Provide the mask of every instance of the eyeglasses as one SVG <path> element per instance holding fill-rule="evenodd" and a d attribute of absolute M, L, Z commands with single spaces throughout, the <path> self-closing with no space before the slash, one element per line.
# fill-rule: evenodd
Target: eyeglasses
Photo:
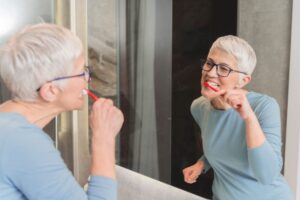
<path fill-rule="evenodd" d="M 216 67 L 217 75 L 220 77 L 228 77 L 231 72 L 235 72 L 240 73 L 247 75 L 247 73 L 245 72 L 234 70 L 226 64 L 217 64 L 212 61 L 208 60 L 203 60 L 202 63 L 201 68 L 203 71 L 207 71 L 207 72 L 211 71 L 214 67 Z"/>
<path fill-rule="evenodd" d="M 66 79 L 80 77 L 84 77 L 85 81 L 89 82 L 91 79 L 89 68 L 89 66 L 86 66 L 84 72 L 80 74 L 68 76 L 59 77 L 51 80 L 49 81 L 47 81 L 47 83 L 55 81 L 57 81 Z M 38 91 L 42 88 L 40 87 L 35 91 Z"/>

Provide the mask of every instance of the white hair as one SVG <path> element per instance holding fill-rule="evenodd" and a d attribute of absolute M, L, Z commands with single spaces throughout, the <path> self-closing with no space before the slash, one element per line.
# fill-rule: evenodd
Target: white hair
<path fill-rule="evenodd" d="M 34 101 L 38 96 L 37 89 L 47 82 L 58 77 L 70 75 L 74 67 L 74 62 L 82 53 L 82 44 L 79 38 L 69 30 L 63 27 L 54 24 L 40 23 L 42 24 L 31 25 L 26 27 L 18 33 L 13 36 L 0 50 L 0 70 L 1 76 L 8 89 L 11 91 L 12 99 L 28 101 Z M 56 81 L 55 83 L 58 87 L 62 88 L 64 84 L 63 81 Z"/>
<path fill-rule="evenodd" d="M 227 36 L 220 37 L 215 41 L 211 47 L 209 52 L 213 51 L 215 49 L 220 49 L 233 56 L 237 61 L 239 70 L 245 72 L 250 75 L 251 75 L 254 70 L 256 66 L 257 61 L 255 52 L 251 46 L 244 40 L 236 36 L 231 35 L 227 35 Z"/>

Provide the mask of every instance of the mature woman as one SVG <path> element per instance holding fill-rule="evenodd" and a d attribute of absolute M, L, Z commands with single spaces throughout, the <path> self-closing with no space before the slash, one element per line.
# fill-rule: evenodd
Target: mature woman
<path fill-rule="evenodd" d="M 94 103 L 90 117 L 90 125 L 93 133 L 92 142 L 92 159 L 88 192 L 86 194 L 70 173 L 48 135 L 41 129 L 46 125 L 56 116 L 62 112 L 81 109 L 84 104 L 83 90 L 85 89 L 90 78 L 89 73 L 85 66 L 81 41 L 75 35 L 65 28 L 49 24 L 40 24 L 30 26 L 13 36 L 5 46 L 1 49 L 0 60 L 1 77 L 12 95 L 12 99 L 3 103 L 0 108 L 0 199 L 56 199 L 60 200 L 95 199 L 116 199 L 116 186 L 114 166 L 115 162 L 114 152 L 115 148 L 115 138 L 123 122 L 123 116 L 120 110 L 115 107 L 111 100 L 101 98 Z"/>
<path fill-rule="evenodd" d="M 205 61 L 202 66 L 201 92 L 202 96 L 193 101 L 191 107 L 191 111 L 194 118 L 201 130 L 203 144 L 204 154 L 194 165 L 188 167 L 183 170 L 184 180 L 188 183 L 194 183 L 200 174 L 207 171 L 211 166 L 214 170 L 213 195 L 213 200 L 291 200 L 292 196 L 291 192 L 286 182 L 281 174 L 282 165 L 281 146 L 281 135 L 280 114 L 279 107 L 275 99 L 269 96 L 241 89 L 251 81 L 251 76 L 256 64 L 256 56 L 254 51 L 246 41 L 234 36 L 225 36 L 217 39 L 213 44 Z"/>

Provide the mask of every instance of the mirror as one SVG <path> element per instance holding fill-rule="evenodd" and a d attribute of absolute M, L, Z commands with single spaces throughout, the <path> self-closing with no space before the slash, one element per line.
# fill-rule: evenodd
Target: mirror
<path fill-rule="evenodd" d="M 144 0 L 111 1 L 107 0 L 103 1 L 89 0 L 88 5 L 88 29 L 89 63 L 93 68 L 93 81 L 90 87 L 96 94 L 113 99 L 122 109 L 125 114 L 125 123 L 119 138 L 118 147 L 118 164 L 148 176 L 207 198 L 211 197 L 212 172 L 200 178 L 196 184 L 190 185 L 184 183 L 181 172 L 182 168 L 194 162 L 202 153 L 201 141 L 199 128 L 195 124 L 190 114 L 190 105 L 193 99 L 199 96 L 199 81 L 201 74 L 199 67 L 199 61 L 201 57 L 205 57 L 212 42 L 219 36 L 229 34 L 237 35 L 247 40 L 257 52 L 258 64 L 253 76 L 253 81 L 247 89 L 267 94 L 276 98 L 281 107 L 282 129 L 285 130 L 286 118 L 289 60 L 291 11 L 292 1 L 241 1 L 233 0 L 225 2 L 203 0 L 199 1 L 161 0 L 148 1 Z M 283 144 L 285 140 L 285 132 L 283 131 Z"/>
<path fill-rule="evenodd" d="M 68 22 L 70 17 L 74 2 L 81 4 L 87 4 L 88 46 L 89 57 L 88 64 L 92 66 L 93 80 L 89 88 L 98 95 L 113 99 L 124 111 L 126 120 L 118 141 L 118 164 L 125 167 L 193 193 L 209 198 L 211 197 L 211 190 L 212 172 L 200 178 L 196 184 L 190 185 L 183 183 L 181 169 L 194 161 L 202 155 L 201 139 L 199 133 L 199 129 L 192 119 L 189 109 L 192 100 L 199 96 L 199 81 L 201 73 L 199 69 L 199 58 L 206 56 L 209 47 L 216 37 L 227 34 L 236 34 L 247 40 L 255 48 L 258 58 L 258 65 L 253 75 L 253 81 L 247 89 L 265 93 L 274 97 L 279 102 L 281 110 L 283 137 L 283 145 L 285 141 L 285 131 L 286 123 L 290 42 L 291 26 L 292 0 L 284 1 L 277 0 L 257 1 L 244 1 L 232 0 L 224 2 L 213 0 L 186 1 L 174 0 L 125 0 L 51 1 L 26 1 L 15 0 L 2 2 L 2 12 L 0 12 L 2 23 L 0 44 L 19 27 L 27 23 L 37 23 L 42 19 L 47 22 L 54 22 L 54 11 Z M 72 147 L 73 138 L 69 138 L 69 142 L 65 143 L 62 154 L 71 171 L 74 157 Z M 8 98 L 8 94 L 1 83 L 1 102 Z M 64 135 L 60 132 L 58 139 L 64 140 Z M 66 8 L 59 12 L 60 7 Z M 86 182 L 83 177 L 81 183 Z"/>
<path fill-rule="evenodd" d="M 195 161 L 202 153 L 200 131 L 190 114 L 190 105 L 193 99 L 199 96 L 199 81 L 201 73 L 199 66 L 199 59 L 206 56 L 209 47 L 218 36 L 228 34 L 235 34 L 247 40 L 255 49 L 258 59 L 258 64 L 253 76 L 253 80 L 248 89 L 267 94 L 274 97 L 280 104 L 282 121 L 283 139 L 284 144 L 286 122 L 290 47 L 292 0 L 284 1 L 244 1 L 232 0 L 224 2 L 213 0 L 186 1 L 174 0 L 113 0 L 65 1 L 63 5 L 58 1 L 34 1 L 26 2 L 16 0 L 3 3 L 1 15 L 2 23 L 0 43 L 3 43 L 12 32 L 27 23 L 34 23 L 42 21 L 54 22 L 54 9 L 57 15 L 68 16 L 64 19 L 69 20 L 72 4 L 87 3 L 88 49 L 88 63 L 92 68 L 92 80 L 90 89 L 98 95 L 113 99 L 122 109 L 125 114 L 126 120 L 118 141 L 118 164 L 127 168 L 201 196 L 211 198 L 211 192 L 212 172 L 201 177 L 196 184 L 190 185 L 183 183 L 181 169 Z M 63 156 L 70 169 L 73 169 L 73 161 L 72 144 L 68 142 L 65 146 Z M 8 94 L 1 83 L 1 102 L 8 98 Z M 66 7 L 60 13 L 58 7 Z M 69 148 L 71 152 L 65 150 Z"/>

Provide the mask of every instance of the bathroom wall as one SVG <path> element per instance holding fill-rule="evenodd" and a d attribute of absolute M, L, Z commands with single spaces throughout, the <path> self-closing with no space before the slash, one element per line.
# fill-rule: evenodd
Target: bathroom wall
<path fill-rule="evenodd" d="M 252 81 L 248 88 L 255 91 L 264 93 L 274 97 L 279 103 L 281 110 L 283 144 L 284 144 L 286 132 L 287 99 L 288 91 L 289 64 L 290 48 L 291 22 L 292 4 L 292 0 L 255 0 L 249 1 L 243 0 L 239 0 L 238 5 L 238 35 L 247 40 L 253 47 L 256 52 L 258 61 L 257 66 L 253 74 Z"/>

